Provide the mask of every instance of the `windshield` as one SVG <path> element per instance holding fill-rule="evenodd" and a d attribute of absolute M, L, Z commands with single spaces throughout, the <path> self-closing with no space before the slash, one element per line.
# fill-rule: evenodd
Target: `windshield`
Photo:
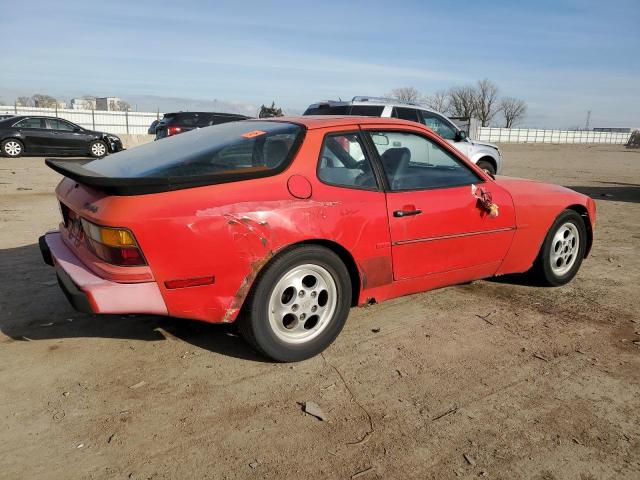
<path fill-rule="evenodd" d="M 286 167 L 301 137 L 303 127 L 291 123 L 256 121 L 242 121 L 218 125 L 195 130 L 121 152 L 102 159 L 87 163 L 84 168 L 107 177 L 126 178 L 138 178 L 195 177 L 213 175 L 263 173 L 282 170 Z"/>

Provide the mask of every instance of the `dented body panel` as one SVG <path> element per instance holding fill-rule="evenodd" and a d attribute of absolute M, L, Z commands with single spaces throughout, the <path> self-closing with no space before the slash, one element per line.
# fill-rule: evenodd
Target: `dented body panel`
<path fill-rule="evenodd" d="M 70 241 L 64 225 L 60 226 L 61 238 L 92 274 L 119 284 L 156 282 L 168 315 L 212 322 L 231 322 L 235 320 L 253 284 L 266 264 L 283 249 L 302 242 L 320 242 L 343 253 L 345 262 L 354 264 L 358 282 L 356 304 L 362 304 L 499 274 L 526 271 L 535 259 L 549 227 L 560 212 L 573 204 L 583 208 L 594 229 L 595 207 L 589 198 L 565 188 L 533 182 L 504 178 L 492 179 L 431 131 L 414 123 L 388 119 L 313 117 L 292 120 L 306 126 L 307 132 L 294 160 L 285 171 L 269 177 L 134 196 L 109 195 L 64 178 L 56 189 L 59 201 L 89 221 L 108 227 L 126 227 L 133 233 L 149 266 L 139 267 L 118 267 L 101 262 L 79 243 Z M 321 145 L 326 134 L 337 131 L 355 131 L 362 129 L 393 128 L 416 132 L 428 137 L 460 158 L 482 178 L 481 185 L 491 192 L 500 209 L 499 217 L 491 218 L 477 206 L 468 186 L 449 189 L 397 193 L 332 186 L 318 180 L 316 172 Z M 395 205 L 422 204 L 424 214 L 404 223 L 390 214 Z M 214 276 L 214 283 L 186 288 L 167 288 L 166 281 Z M 415 222 L 432 222 L 421 226 Z"/>

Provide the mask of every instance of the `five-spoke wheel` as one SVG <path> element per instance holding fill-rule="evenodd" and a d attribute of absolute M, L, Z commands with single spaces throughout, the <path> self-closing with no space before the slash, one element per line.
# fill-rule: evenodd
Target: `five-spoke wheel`
<path fill-rule="evenodd" d="M 586 227 L 583 219 L 575 210 L 565 210 L 558 216 L 548 232 L 537 259 L 530 271 L 540 283 L 552 286 L 557 286 L 566 284 L 575 276 L 585 255 L 587 239 Z"/>
<path fill-rule="evenodd" d="M 299 361 L 315 355 L 322 351 L 336 338 L 345 323 L 351 304 L 351 283 L 348 271 L 342 260 L 331 250 L 318 245 L 299 245 L 289 249 L 275 257 L 258 276 L 239 319 L 239 329 L 245 339 L 260 352 L 278 361 Z"/>

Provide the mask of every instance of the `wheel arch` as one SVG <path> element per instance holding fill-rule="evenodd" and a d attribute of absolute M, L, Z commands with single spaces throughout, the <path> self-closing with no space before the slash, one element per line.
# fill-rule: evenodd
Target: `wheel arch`
<path fill-rule="evenodd" d="M 275 258 L 279 257 L 294 248 L 306 245 L 316 245 L 324 247 L 330 250 L 337 255 L 344 264 L 347 269 L 351 283 L 352 289 L 352 293 L 351 306 L 357 306 L 362 283 L 360 273 L 357 265 L 351 253 L 345 247 L 334 241 L 326 239 L 309 239 L 289 244 L 281 248 L 273 255 L 265 259 L 266 261 L 261 262 L 259 269 L 252 274 L 253 278 L 250 282 L 250 286 L 246 291 L 241 303 L 240 312 L 244 309 L 247 299 L 257 284 L 257 280 L 260 276 L 261 272 L 274 261 Z"/>
<path fill-rule="evenodd" d="M 351 306 L 357 306 L 361 285 L 361 276 L 356 262 L 349 250 L 340 244 L 334 241 L 325 239 L 309 239 L 288 245 L 279 252 L 277 253 L 285 252 L 291 248 L 302 245 L 317 245 L 322 246 L 332 251 L 341 259 L 348 271 L 352 288 L 352 295 Z"/>
<path fill-rule="evenodd" d="M 585 227 L 587 234 L 587 243 L 585 253 L 585 258 L 589 255 L 593 242 L 593 232 L 591 218 L 590 220 L 588 209 L 584 205 L 578 204 L 574 204 L 567 207 L 566 209 L 575 211 L 577 213 L 582 217 Z"/>
<path fill-rule="evenodd" d="M 496 172 L 498 171 L 498 167 L 496 159 L 486 154 L 484 154 L 478 158 L 474 163 L 477 165 L 480 161 L 485 161 L 491 164 Z"/>

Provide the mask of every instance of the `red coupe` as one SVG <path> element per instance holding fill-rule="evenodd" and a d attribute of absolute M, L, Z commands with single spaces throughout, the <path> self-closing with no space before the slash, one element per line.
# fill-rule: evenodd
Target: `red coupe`
<path fill-rule="evenodd" d="M 83 164 L 47 159 L 47 164 L 65 177 L 56 189 L 63 220 L 59 229 L 39 239 L 44 260 L 55 267 L 61 288 L 76 310 L 104 314 L 144 313 L 218 322 L 238 322 L 240 332 L 254 348 L 277 361 L 297 361 L 318 354 L 334 340 L 343 327 L 351 307 L 487 277 L 529 271 L 537 282 L 555 287 L 571 281 L 591 248 L 595 220 L 595 204 L 589 197 L 563 187 L 527 180 L 487 175 L 431 130 L 412 122 L 386 118 L 308 117 L 242 121 L 204 128 Z"/>

